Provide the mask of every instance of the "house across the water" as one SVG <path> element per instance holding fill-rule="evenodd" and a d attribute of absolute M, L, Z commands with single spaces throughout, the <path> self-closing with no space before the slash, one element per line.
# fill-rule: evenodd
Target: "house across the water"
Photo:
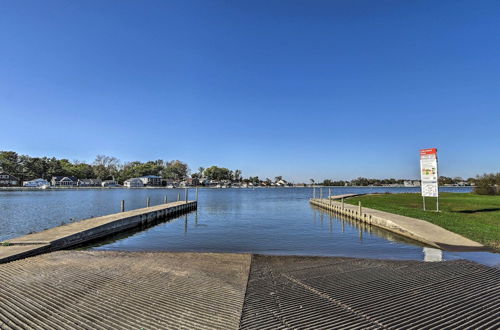
<path fill-rule="evenodd" d="M 66 187 L 71 186 L 77 186 L 78 184 L 78 180 L 76 177 L 70 176 L 53 176 L 51 180 L 51 185 L 54 186 L 62 186 Z"/>
<path fill-rule="evenodd" d="M 139 178 L 143 183 L 146 186 L 161 186 L 162 184 L 162 179 L 160 176 L 152 175 L 146 175 L 148 176 L 143 176 Z"/>
<path fill-rule="evenodd" d="M 124 181 L 123 185 L 128 188 L 135 188 L 144 187 L 144 185 L 143 181 L 139 178 L 131 178 Z"/>
<path fill-rule="evenodd" d="M 40 178 L 37 178 L 39 179 L 36 179 L 28 181 L 24 181 L 23 184 L 24 187 L 45 187 L 50 186 L 50 182 L 44 179 Z"/>
<path fill-rule="evenodd" d="M 18 186 L 20 182 L 18 178 L 14 176 L 4 172 L 0 172 L 0 187 L 7 187 L 14 186 Z"/>
<path fill-rule="evenodd" d="M 102 187 L 115 187 L 120 185 L 116 182 L 117 181 L 112 180 L 106 180 L 102 181 Z"/>
<path fill-rule="evenodd" d="M 79 179 L 78 182 L 78 186 L 84 187 L 101 186 L 102 184 L 102 180 L 100 179 Z"/>

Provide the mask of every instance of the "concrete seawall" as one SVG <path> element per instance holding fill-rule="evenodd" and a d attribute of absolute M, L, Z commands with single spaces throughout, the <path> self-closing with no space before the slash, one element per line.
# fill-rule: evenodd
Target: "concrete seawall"
<path fill-rule="evenodd" d="M 361 221 L 387 230 L 437 248 L 449 250 L 479 250 L 484 249 L 484 246 L 477 242 L 471 240 L 426 221 L 368 208 L 364 207 L 360 207 L 340 202 L 334 200 L 338 196 L 333 196 L 329 199 L 310 199 L 310 203 L 323 209 Z"/>
<path fill-rule="evenodd" d="M 159 219 L 168 218 L 197 209 L 197 201 L 179 201 L 170 203 L 113 214 L 89 219 L 45 230 L 41 232 L 30 234 L 3 242 L 0 248 L 0 263 L 3 263 L 51 251 L 58 250 L 85 243 L 140 226 L 148 224 Z"/>

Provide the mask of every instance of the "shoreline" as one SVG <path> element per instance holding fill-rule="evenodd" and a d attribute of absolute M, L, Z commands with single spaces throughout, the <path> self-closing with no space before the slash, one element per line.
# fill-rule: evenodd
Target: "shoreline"
<path fill-rule="evenodd" d="M 329 199 L 313 198 L 309 200 L 310 204 L 334 213 L 353 218 L 362 222 L 379 227 L 439 249 L 450 251 L 481 251 L 490 252 L 490 249 L 482 244 L 450 231 L 442 227 L 423 220 L 369 208 L 344 203 L 343 198 L 355 197 L 355 195 L 349 194 L 345 195 L 333 196 Z M 341 203 L 333 199 L 342 199 Z"/>
<path fill-rule="evenodd" d="M 75 186 L 71 187 L 52 187 L 44 189 L 33 187 L 0 187 L 0 191 L 43 191 L 66 190 L 107 190 L 120 189 L 129 190 L 152 189 L 202 189 L 259 189 L 300 188 L 341 188 L 349 189 L 350 188 L 410 188 L 408 189 L 421 188 L 418 186 L 412 186 L 412 187 L 401 185 L 396 186 L 392 185 L 387 186 L 304 186 L 264 186 L 242 187 L 230 187 L 222 188 L 218 187 L 202 186 L 177 187 L 169 188 L 165 186 L 135 187 L 130 187 L 132 188 L 122 186 L 114 187 L 101 187 L 97 186 L 89 187 L 79 187 Z M 472 186 L 439 186 L 439 188 L 475 188 Z"/>

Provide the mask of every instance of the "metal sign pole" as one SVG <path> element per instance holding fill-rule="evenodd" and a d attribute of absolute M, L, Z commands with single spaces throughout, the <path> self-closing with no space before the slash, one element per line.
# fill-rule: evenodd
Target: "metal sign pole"
<path fill-rule="evenodd" d="M 425 211 L 426 210 L 425 197 L 426 196 L 422 196 L 423 200 L 423 210 Z"/>

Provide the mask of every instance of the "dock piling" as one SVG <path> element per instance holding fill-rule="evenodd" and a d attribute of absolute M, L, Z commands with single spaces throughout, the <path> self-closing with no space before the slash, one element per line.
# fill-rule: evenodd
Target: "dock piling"
<path fill-rule="evenodd" d="M 180 192 L 178 192 L 177 201 L 180 201 Z"/>
<path fill-rule="evenodd" d="M 198 201 L 198 188 L 196 188 L 196 201 Z"/>
<path fill-rule="evenodd" d="M 125 201 L 123 200 L 121 200 L 121 212 L 124 212 L 125 210 Z"/>
<path fill-rule="evenodd" d="M 359 201 L 358 207 L 359 217 L 361 217 L 362 213 L 362 208 L 361 201 Z"/>
<path fill-rule="evenodd" d="M 185 201 L 187 204 L 188 200 L 188 188 L 185 188 Z"/>
<path fill-rule="evenodd" d="M 146 202 L 148 208 L 149 206 L 150 208 L 150 197 L 147 197 L 147 204 Z"/>
<path fill-rule="evenodd" d="M 344 198 L 341 198 L 341 209 L 344 210 Z"/>
<path fill-rule="evenodd" d="M 164 200 L 164 204 L 167 204 L 168 203 L 168 199 L 167 195 L 165 195 Z"/>

